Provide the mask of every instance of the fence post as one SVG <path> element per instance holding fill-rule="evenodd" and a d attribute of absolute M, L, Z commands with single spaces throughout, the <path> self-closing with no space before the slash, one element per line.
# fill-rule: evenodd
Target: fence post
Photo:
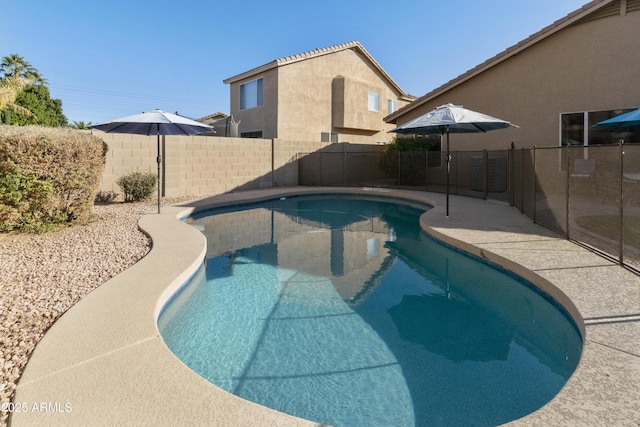
<path fill-rule="evenodd" d="M 619 205 L 620 221 L 619 256 L 619 264 L 624 266 L 624 185 L 623 181 L 624 175 L 624 150 L 623 148 L 624 140 L 620 139 L 619 144 L 620 172 L 619 181 L 620 185 L 619 190 Z"/>
<path fill-rule="evenodd" d="M 566 190 L 565 188 L 566 193 L 566 212 L 565 217 L 566 228 L 566 238 L 569 239 L 570 233 L 570 206 L 571 208 L 570 201 L 570 181 L 571 177 L 570 168 L 570 144 L 566 144 Z"/>
<path fill-rule="evenodd" d="M 534 144 L 533 149 L 533 159 L 532 163 L 533 163 L 532 173 L 533 191 L 533 222 L 536 223 L 536 212 L 536 193 L 537 189 L 536 180 L 536 147 Z"/>
<path fill-rule="evenodd" d="M 521 178 L 521 213 L 524 213 L 524 205 L 525 201 L 524 196 L 525 198 L 524 181 L 524 170 L 525 149 L 523 146 L 521 149 L 521 174 L 520 172 Z"/>
<path fill-rule="evenodd" d="M 515 144 L 512 140 L 508 154 L 508 165 L 507 165 L 509 173 L 508 186 L 508 201 L 510 206 L 513 207 L 515 204 L 515 185 L 514 181 L 515 177 L 514 164 L 514 152 Z"/>

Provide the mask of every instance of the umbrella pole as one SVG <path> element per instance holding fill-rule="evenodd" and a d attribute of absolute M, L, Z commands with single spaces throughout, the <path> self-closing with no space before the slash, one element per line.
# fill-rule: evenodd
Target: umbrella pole
<path fill-rule="evenodd" d="M 450 164 L 451 156 L 450 158 L 449 139 L 449 129 L 447 125 L 446 135 L 447 155 L 446 153 L 447 168 L 446 191 L 446 216 L 448 219 L 449 215 L 449 197 L 450 175 Z"/>
<path fill-rule="evenodd" d="M 160 152 L 160 137 L 159 130 L 158 128 L 157 137 L 157 182 L 158 190 L 157 188 L 158 195 L 158 199 L 157 203 L 158 209 L 158 214 L 160 214 L 161 204 L 161 185 L 160 180 L 161 164 L 162 160 Z"/>

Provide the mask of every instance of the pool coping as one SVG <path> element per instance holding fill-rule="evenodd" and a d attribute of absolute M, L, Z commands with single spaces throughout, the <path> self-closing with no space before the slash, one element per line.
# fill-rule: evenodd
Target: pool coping
<path fill-rule="evenodd" d="M 403 198 L 436 206 L 421 216 L 421 226 L 436 238 L 515 272 L 554 296 L 574 318 L 585 338 L 582 358 L 575 373 L 556 397 L 541 409 L 509 425 L 578 425 L 637 425 L 640 421 L 640 344 L 637 339 L 640 334 L 640 318 L 640 277 L 537 225 L 505 203 L 451 196 L 451 217 L 445 218 L 442 194 L 407 190 L 352 188 L 292 187 L 231 193 L 164 208 L 160 214 L 145 215 L 140 221 L 140 228 L 152 238 L 153 246 L 149 254 L 132 267 L 99 287 L 61 317 L 38 344 L 18 384 L 13 402 L 26 404 L 29 411 L 11 414 L 10 425 L 176 425 L 259 425 L 312 426 L 318 424 L 290 416 L 241 399 L 214 386 L 190 370 L 169 351 L 159 334 L 156 321 L 163 305 L 199 268 L 205 256 L 206 238 L 197 230 L 178 219 L 200 210 L 291 195 L 337 193 L 364 194 Z M 608 299 L 593 290 L 599 288 L 604 277 L 608 283 Z M 593 319 L 614 319 L 606 324 Z M 42 411 L 32 410 L 47 402 Z"/>

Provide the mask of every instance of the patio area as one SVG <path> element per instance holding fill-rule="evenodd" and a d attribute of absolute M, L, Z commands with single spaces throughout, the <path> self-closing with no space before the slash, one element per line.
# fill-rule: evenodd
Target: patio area
<path fill-rule="evenodd" d="M 13 413 L 11 426 L 58 425 L 276 425 L 299 426 L 317 424 L 289 416 L 241 399 L 212 385 L 185 366 L 168 350 L 158 332 L 156 319 L 164 303 L 200 266 L 205 255 L 206 241 L 201 233 L 177 219 L 199 209 L 291 195 L 334 192 L 402 197 L 430 203 L 436 206 L 421 217 L 423 228 L 438 239 L 500 265 L 526 278 L 556 298 L 574 318 L 585 336 L 582 358 L 577 370 L 560 393 L 545 407 L 510 425 L 640 425 L 640 307 L 640 277 L 536 224 L 506 203 L 454 196 L 450 199 L 450 218 L 445 218 L 444 194 L 392 189 L 295 187 L 230 193 L 162 209 L 162 214 L 144 216 L 139 225 L 154 240 L 151 252 L 138 263 L 92 292 L 57 321 L 37 346 L 18 384 L 13 402 L 25 402 L 31 410 L 33 403 L 49 403 L 48 410 Z"/>

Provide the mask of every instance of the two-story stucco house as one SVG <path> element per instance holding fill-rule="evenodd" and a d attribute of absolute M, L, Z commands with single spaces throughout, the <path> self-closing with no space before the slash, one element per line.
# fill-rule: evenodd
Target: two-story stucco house
<path fill-rule="evenodd" d="M 232 116 L 240 121 L 239 132 L 241 137 L 276 138 L 285 140 L 362 143 L 377 143 L 390 141 L 394 136 L 386 133 L 395 126 L 384 122 L 384 118 L 415 99 L 403 91 L 358 41 L 332 46 L 278 59 L 223 81 L 230 86 L 230 108 Z"/>

